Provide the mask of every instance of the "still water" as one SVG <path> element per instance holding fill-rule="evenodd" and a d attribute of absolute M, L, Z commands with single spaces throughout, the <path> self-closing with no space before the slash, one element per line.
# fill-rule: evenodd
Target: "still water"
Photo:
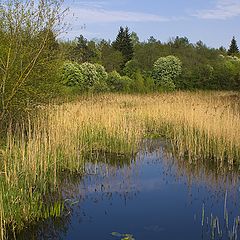
<path fill-rule="evenodd" d="M 62 182 L 62 192 L 67 208 L 61 218 L 49 221 L 39 226 L 32 232 L 27 233 L 29 240 L 32 233 L 35 239 L 106 240 L 122 239 L 124 234 L 130 234 L 134 237 L 125 239 L 148 240 L 168 240 L 229 239 L 238 239 L 238 224 L 240 213 L 240 188 L 238 176 L 238 171 L 224 166 L 218 168 L 213 164 L 203 162 L 193 163 L 175 158 L 167 153 L 161 142 L 153 142 L 150 147 L 145 147 L 135 157 L 129 158 L 122 156 L 110 156 L 100 163 L 89 163 L 86 167 L 87 174 L 83 177 L 67 178 Z"/>

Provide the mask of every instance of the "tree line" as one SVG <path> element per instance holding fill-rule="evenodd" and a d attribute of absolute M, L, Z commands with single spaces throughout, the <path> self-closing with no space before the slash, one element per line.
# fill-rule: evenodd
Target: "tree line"
<path fill-rule="evenodd" d="M 58 36 L 64 29 L 63 18 L 66 12 L 62 10 L 62 0 L 43 0 L 39 1 L 29 0 L 3 0 L 0 5 L 0 127 L 16 119 L 21 119 L 29 115 L 32 109 L 59 97 L 71 96 L 88 92 L 102 92 L 111 91 L 115 92 L 144 93 L 159 91 L 188 90 L 204 89 L 209 90 L 240 90 L 240 55 L 236 40 L 234 36 L 228 50 L 222 47 L 218 48 L 209 48 L 201 40 L 193 44 L 185 37 L 173 37 L 167 43 L 151 37 L 146 41 L 141 42 L 137 34 L 126 27 L 120 27 L 114 41 L 103 39 L 97 39 L 89 40 L 81 35 L 70 41 L 62 41 Z"/>
<path fill-rule="evenodd" d="M 123 76 L 125 75 L 131 78 L 137 73 L 145 79 L 152 77 L 154 63 L 161 57 L 174 56 L 180 59 L 182 63 L 182 72 L 175 80 L 176 89 L 185 90 L 203 89 L 208 90 L 239 90 L 240 86 L 240 55 L 235 36 L 232 40 L 228 51 L 224 47 L 214 48 L 208 48 L 201 40 L 194 44 L 189 42 L 188 37 L 176 37 L 171 39 L 167 42 L 163 43 L 151 36 L 147 41 L 141 42 L 135 32 L 130 32 L 129 28 L 120 27 L 116 40 L 112 42 L 108 40 L 88 40 L 81 35 L 76 40 L 63 43 L 68 50 L 66 54 L 66 58 L 80 64 L 85 62 L 102 64 L 107 72 L 117 71 Z"/>

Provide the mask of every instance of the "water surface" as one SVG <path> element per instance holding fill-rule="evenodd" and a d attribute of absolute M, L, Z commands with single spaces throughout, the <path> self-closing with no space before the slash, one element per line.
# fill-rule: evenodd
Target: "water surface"
<path fill-rule="evenodd" d="M 237 239 L 238 229 L 238 216 L 240 216 L 240 198 L 238 172 L 232 169 L 218 168 L 213 164 L 204 162 L 192 163 L 169 156 L 160 141 L 155 143 L 149 148 L 145 148 L 134 157 L 129 158 L 122 156 L 110 156 L 100 163 L 89 163 L 86 168 L 88 173 L 85 177 L 66 178 L 62 184 L 63 194 L 67 208 L 60 219 L 52 219 L 40 226 L 28 235 L 38 239 L 105 240 L 121 239 L 120 234 L 113 236 L 112 232 L 132 234 L 136 240 L 163 240 L 176 239 L 180 240 L 217 239 Z"/>

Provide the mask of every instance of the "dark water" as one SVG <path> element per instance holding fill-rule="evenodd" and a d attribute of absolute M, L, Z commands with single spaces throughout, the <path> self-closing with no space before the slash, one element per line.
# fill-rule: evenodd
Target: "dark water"
<path fill-rule="evenodd" d="M 202 162 L 196 164 L 190 163 L 185 160 L 179 160 L 166 155 L 165 151 L 160 144 L 151 149 L 141 151 L 135 159 L 112 157 L 105 162 L 99 164 L 89 163 L 87 167 L 88 175 L 80 179 L 76 178 L 72 180 L 66 179 L 62 184 L 63 193 L 67 209 L 63 214 L 62 218 L 51 220 L 41 226 L 34 232 L 28 232 L 29 236 L 35 234 L 36 239 L 105 240 L 121 239 L 120 233 L 113 237 L 112 232 L 133 234 L 135 240 L 168 240 L 172 239 L 185 240 L 210 239 L 238 239 L 238 216 L 240 216 L 240 198 L 238 172 L 227 168 L 218 169 L 213 165 Z"/>

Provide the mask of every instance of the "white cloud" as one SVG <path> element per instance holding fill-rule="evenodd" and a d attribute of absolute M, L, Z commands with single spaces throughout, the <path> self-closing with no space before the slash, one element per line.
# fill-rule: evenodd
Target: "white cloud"
<path fill-rule="evenodd" d="M 77 4 L 81 6 L 96 8 L 100 8 L 107 4 L 107 2 L 103 1 L 80 1 L 76 0 L 72 3 Z"/>
<path fill-rule="evenodd" d="M 70 7 L 70 11 L 66 19 L 66 20 L 72 24 L 77 21 L 77 22 L 88 23 L 99 23 L 122 22 L 163 22 L 168 21 L 175 20 L 175 18 L 171 18 L 165 17 L 155 14 L 140 12 L 128 11 L 112 10 L 108 10 L 103 6 L 107 3 L 102 1 L 96 2 L 95 1 L 89 2 L 79 1 L 81 2 L 76 2 Z"/>
<path fill-rule="evenodd" d="M 216 3 L 215 7 L 212 9 L 199 10 L 195 13 L 191 15 L 202 19 L 214 19 L 225 20 L 234 17 L 240 16 L 240 4 L 239 0 L 217 0 Z"/>

